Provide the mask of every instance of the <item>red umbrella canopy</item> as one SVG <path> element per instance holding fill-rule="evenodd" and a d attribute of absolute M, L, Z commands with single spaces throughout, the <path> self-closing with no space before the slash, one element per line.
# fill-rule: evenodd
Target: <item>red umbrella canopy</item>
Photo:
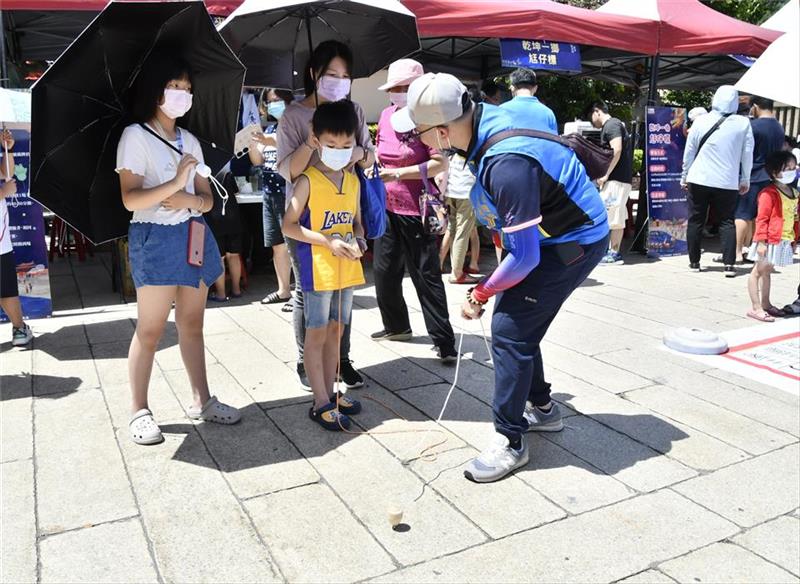
<path fill-rule="evenodd" d="M 25 10 L 29 11 L 38 10 L 43 11 L 47 10 L 68 11 L 88 11 L 101 12 L 106 6 L 109 0 L 3 0 L 2 6 L 3 10 Z M 229 15 L 241 2 L 241 0 L 207 0 L 205 4 L 208 11 L 211 15 L 224 17 Z"/>
<path fill-rule="evenodd" d="M 658 53 L 665 55 L 728 54 L 760 55 L 781 33 L 741 21 L 718 12 L 696 0 L 610 0 L 595 11 L 609 16 L 625 15 L 648 20 L 657 24 Z"/>
<path fill-rule="evenodd" d="M 654 54 L 657 49 L 657 23 L 652 20 L 614 14 L 606 14 L 545 0 L 401 0 L 416 16 L 420 37 L 465 37 L 543 39 L 609 48 L 641 54 Z"/>

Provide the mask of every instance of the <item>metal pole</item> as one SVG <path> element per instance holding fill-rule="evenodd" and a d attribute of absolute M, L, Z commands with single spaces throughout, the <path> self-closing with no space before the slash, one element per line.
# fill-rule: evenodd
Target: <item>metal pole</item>
<path fill-rule="evenodd" d="M 305 18 L 304 18 L 306 27 L 307 37 L 309 52 L 309 64 L 314 50 L 312 39 L 311 26 L 310 13 L 307 8 L 305 11 Z M 318 107 L 319 105 L 318 96 L 316 86 L 318 79 L 313 79 L 314 83 L 314 88 L 315 106 Z M 316 72 L 313 73 L 316 75 Z"/>
<path fill-rule="evenodd" d="M 6 50 L 5 33 L 3 11 L 0 9 L 0 87 L 8 87 L 9 82 L 8 77 L 8 72 L 6 58 Z"/>

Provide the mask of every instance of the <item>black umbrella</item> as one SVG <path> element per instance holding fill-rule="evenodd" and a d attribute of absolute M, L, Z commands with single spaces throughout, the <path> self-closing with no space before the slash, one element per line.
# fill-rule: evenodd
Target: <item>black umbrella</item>
<path fill-rule="evenodd" d="M 244 68 L 217 32 L 203 2 L 194 0 L 175 2 L 113 2 L 91 23 L 33 87 L 32 108 L 31 195 L 97 244 L 125 235 L 130 215 L 122 205 L 119 181 L 115 168 L 117 145 L 123 129 L 131 122 L 128 107 L 134 82 L 149 54 L 155 50 L 174 50 L 193 67 L 193 108 L 179 124 L 200 138 L 207 164 L 216 172 L 232 155 Z"/>
<path fill-rule="evenodd" d="M 328 40 L 337 40 L 348 46 L 354 54 L 353 78 L 367 77 L 394 61 L 418 50 L 420 46 L 414 15 L 397 0 L 246 0 L 219 27 L 220 32 L 247 68 L 246 84 L 251 85 L 299 89 L 303 88 L 304 68 L 309 57 L 312 44 Z"/>

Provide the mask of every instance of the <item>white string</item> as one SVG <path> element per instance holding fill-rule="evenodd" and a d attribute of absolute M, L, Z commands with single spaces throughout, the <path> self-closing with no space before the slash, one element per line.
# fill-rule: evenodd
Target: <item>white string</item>
<path fill-rule="evenodd" d="M 482 335 L 485 346 L 487 351 L 488 357 L 490 364 L 494 367 L 493 357 L 488 342 L 485 327 L 482 318 L 478 318 L 479 322 L 481 326 Z"/>
<path fill-rule="evenodd" d="M 229 195 L 227 191 L 223 185 L 213 176 L 209 176 L 209 180 L 216 190 L 223 202 L 222 207 L 222 214 L 224 217 L 226 210 L 226 206 L 229 199 Z"/>

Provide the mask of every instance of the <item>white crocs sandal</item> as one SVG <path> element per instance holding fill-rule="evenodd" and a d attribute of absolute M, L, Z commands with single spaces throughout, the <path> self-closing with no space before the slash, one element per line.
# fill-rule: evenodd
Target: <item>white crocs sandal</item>
<path fill-rule="evenodd" d="M 228 425 L 238 423 L 241 418 L 241 414 L 238 409 L 219 402 L 215 396 L 212 396 L 202 409 L 194 407 L 188 408 L 187 413 L 188 417 L 192 419 Z"/>
<path fill-rule="evenodd" d="M 141 409 L 134 414 L 130 420 L 129 427 L 132 440 L 137 444 L 144 445 L 150 445 L 159 443 L 164 440 L 163 436 L 159 427 L 156 423 L 150 409 Z"/>

